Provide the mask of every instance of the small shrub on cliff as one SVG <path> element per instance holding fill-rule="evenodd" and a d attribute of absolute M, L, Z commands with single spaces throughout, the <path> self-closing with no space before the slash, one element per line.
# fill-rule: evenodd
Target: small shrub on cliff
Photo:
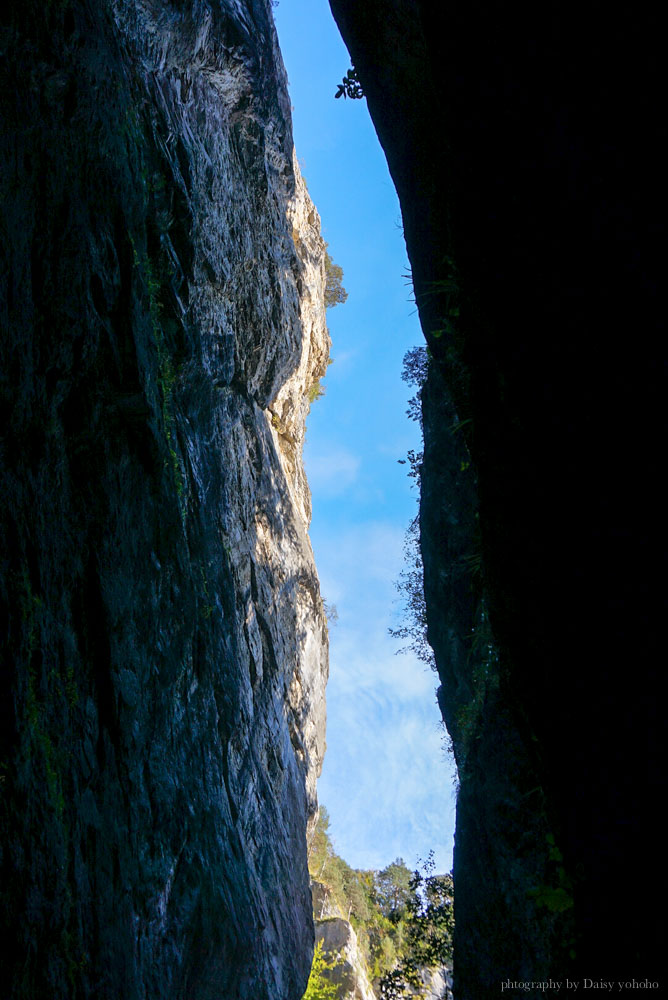
<path fill-rule="evenodd" d="M 333 968 L 333 963 L 327 963 L 323 953 L 323 945 L 320 941 L 316 943 L 307 989 L 302 1000 L 337 1000 L 338 992 L 336 985 L 330 982 L 324 975 L 326 970 Z"/>
<path fill-rule="evenodd" d="M 326 391 L 324 386 L 321 384 L 320 380 L 316 380 L 311 386 L 308 391 L 308 398 L 309 404 L 312 404 L 316 401 L 324 396 Z"/>
<path fill-rule="evenodd" d="M 327 621 L 329 627 L 335 626 L 338 623 L 339 617 L 338 611 L 336 605 L 328 601 L 323 598 L 323 608 Z"/>
<path fill-rule="evenodd" d="M 424 593 L 424 579 L 420 543 L 419 514 L 411 523 L 407 532 L 404 545 L 406 569 L 402 570 L 396 586 L 403 603 L 403 622 L 398 628 L 388 630 L 395 639 L 407 640 L 407 644 L 397 651 L 401 653 L 412 652 L 419 660 L 436 670 L 433 651 L 427 639 L 427 614 Z"/>
<path fill-rule="evenodd" d="M 339 304 L 343 303 L 347 300 L 348 294 L 342 284 L 343 274 L 343 269 L 334 263 L 327 249 L 325 255 L 325 272 L 326 276 L 325 297 L 325 302 L 326 308 L 332 308 Z"/>
<path fill-rule="evenodd" d="M 433 652 L 427 640 L 427 620 L 422 557 L 420 545 L 420 522 L 418 513 L 411 523 L 407 531 L 404 547 L 406 569 L 401 572 L 397 588 L 403 603 L 403 622 L 398 628 L 389 630 L 392 636 L 409 642 L 397 652 L 411 652 L 420 660 L 436 670 Z M 427 378 L 431 357 L 425 345 L 408 350 L 403 361 L 402 380 L 418 389 L 409 401 L 407 415 L 422 426 L 421 393 Z M 405 458 L 398 463 L 410 465 L 408 475 L 420 490 L 423 452 L 410 450 Z"/>
<path fill-rule="evenodd" d="M 404 354 L 401 378 L 404 382 L 417 388 L 417 392 L 408 402 L 407 416 L 422 425 L 421 392 L 427 378 L 430 359 L 430 355 L 427 346 L 421 345 L 411 349 Z"/>
<path fill-rule="evenodd" d="M 340 99 L 341 97 L 353 99 L 361 99 L 365 96 L 355 68 L 351 67 L 347 72 L 338 86 L 337 92 L 335 94 L 335 99 Z"/>

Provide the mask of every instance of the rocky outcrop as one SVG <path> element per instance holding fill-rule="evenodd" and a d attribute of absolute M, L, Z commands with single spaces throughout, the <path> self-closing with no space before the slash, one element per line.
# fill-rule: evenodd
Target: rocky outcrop
<path fill-rule="evenodd" d="M 337 994 L 340 1000 L 376 1000 L 367 977 L 354 929 L 349 922 L 342 918 L 333 916 L 316 922 L 316 941 L 322 941 L 324 956 L 334 967 L 326 972 L 327 978 L 337 986 Z"/>
<path fill-rule="evenodd" d="M 338 1000 L 376 1000 L 376 996 L 369 981 L 363 955 L 359 947 L 356 933 L 349 920 L 344 917 L 326 886 L 314 880 L 311 885 L 315 923 L 316 942 L 322 942 L 323 952 L 326 961 L 331 968 L 326 969 L 324 974 L 328 980 L 336 985 Z"/>
<path fill-rule="evenodd" d="M 322 942 L 324 957 L 330 968 L 325 969 L 323 976 L 336 985 L 338 1000 L 376 1000 L 380 993 L 379 981 L 370 982 L 363 951 L 360 947 L 355 929 L 340 909 L 328 887 L 320 882 L 312 881 L 311 886 L 316 934 L 316 942 Z M 422 984 L 420 990 L 407 986 L 407 993 L 423 1000 L 451 1000 L 451 973 L 447 968 L 434 969 L 420 968 L 419 974 Z"/>
<path fill-rule="evenodd" d="M 655 472 L 665 390 L 654 347 L 663 341 L 659 249 L 665 236 L 656 214 L 662 191 L 660 117 L 656 104 L 662 59 L 656 15 L 646 10 L 632 21 L 550 2 L 537 20 L 495 3 L 433 4 L 427 0 L 329 0 L 365 93 L 398 192 L 420 319 L 435 363 L 423 400 L 425 439 L 421 520 L 429 632 L 442 680 L 440 701 L 461 768 L 454 869 L 456 889 L 455 996 L 460 1000 L 497 995 L 501 980 L 584 979 L 594 967 L 623 980 L 660 974 L 661 946 L 651 885 L 662 854 L 652 809 L 662 784 L 657 767 L 660 725 L 656 692 L 660 611 L 647 582 L 663 523 Z M 625 948 L 616 949 L 621 871 L 631 871 L 624 883 Z M 621 471 L 628 455 L 635 472 Z"/>
<path fill-rule="evenodd" d="M 430 970 L 425 969 L 420 972 L 422 982 L 421 992 L 423 1000 L 452 1000 L 452 980 L 450 970 L 444 967 L 440 969 Z"/>
<path fill-rule="evenodd" d="M 330 345 L 324 318 L 324 250 L 318 219 L 295 165 L 285 77 L 266 0 L 67 2 L 13 4 L 2 13 L 2 209 L 0 414 L 2 497 L 0 517 L 2 684 L 0 731 L 0 909 L 4 955 L 0 991 L 4 998 L 299 1000 L 307 982 L 313 934 L 305 830 L 316 811 L 315 783 L 324 750 L 324 687 L 328 670 L 326 624 L 307 531 L 311 505 L 300 457 L 309 386 L 324 372 Z"/>

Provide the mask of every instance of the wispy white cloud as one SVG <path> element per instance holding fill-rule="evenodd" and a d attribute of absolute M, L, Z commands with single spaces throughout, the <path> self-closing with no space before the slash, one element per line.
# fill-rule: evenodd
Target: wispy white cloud
<path fill-rule="evenodd" d="M 328 753 L 320 785 L 320 795 L 323 802 L 330 805 L 333 814 L 332 831 L 338 851 L 352 866 L 381 868 L 400 855 L 410 867 L 434 849 L 439 870 L 450 869 L 453 834 L 453 778 L 451 764 L 445 760 L 436 707 L 424 698 L 407 701 L 394 698 L 390 693 L 379 701 L 371 692 L 361 691 L 354 697 L 333 695 L 331 708 L 337 724 L 328 731 Z"/>
<path fill-rule="evenodd" d="M 336 576 L 347 589 L 362 591 L 373 581 L 381 584 L 380 595 L 392 593 L 393 582 L 402 566 L 405 529 L 393 523 L 378 521 L 368 521 L 355 524 L 335 534 L 321 535 L 314 542 L 320 574 Z"/>
<path fill-rule="evenodd" d="M 401 643 L 391 637 L 382 627 L 371 622 L 366 630 L 362 624 L 354 627 L 347 626 L 339 610 L 339 620 L 331 636 L 331 658 L 330 689 L 335 694 L 354 696 L 363 692 L 371 696 L 380 697 L 382 691 L 391 693 L 391 700 L 400 699 L 406 701 L 431 697 L 438 679 L 426 666 L 411 655 L 398 653 Z"/>
<path fill-rule="evenodd" d="M 332 374 L 335 378 L 342 374 L 342 370 L 348 370 L 353 363 L 355 362 L 359 355 L 359 351 L 354 349 L 333 351 L 332 362 L 336 364 L 336 369 L 327 373 Z"/>
<path fill-rule="evenodd" d="M 342 446 L 334 445 L 315 454 L 310 452 L 306 453 L 306 470 L 309 483 L 314 494 L 317 492 L 321 498 L 339 496 L 350 488 L 357 478 L 361 463 L 359 458 L 350 451 Z"/>
<path fill-rule="evenodd" d="M 352 526 L 335 539 L 320 539 L 316 550 L 323 592 L 338 607 L 339 622 L 330 632 L 330 680 L 328 688 L 328 749 L 320 787 L 320 798 L 332 811 L 332 830 L 340 854 L 355 867 L 382 867 L 400 855 L 411 866 L 433 848 L 441 871 L 451 867 L 453 827 L 453 780 L 451 764 L 444 759 L 443 732 L 434 693 L 439 679 L 412 655 L 395 655 L 399 643 L 387 633 L 393 622 L 394 583 L 403 565 L 404 531 L 393 524 L 375 522 Z"/>

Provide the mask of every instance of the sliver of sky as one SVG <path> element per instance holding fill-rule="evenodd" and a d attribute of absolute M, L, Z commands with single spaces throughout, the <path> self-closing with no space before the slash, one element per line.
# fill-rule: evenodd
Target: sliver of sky
<path fill-rule="evenodd" d="M 395 655 L 401 644 L 387 633 L 401 622 L 395 583 L 402 569 L 405 531 L 417 511 L 417 496 L 402 464 L 408 449 L 420 447 L 419 427 L 405 415 L 411 388 L 400 380 L 405 351 L 423 341 L 412 297 L 398 200 L 364 101 L 334 100 L 335 88 L 351 64 L 326 0 L 281 0 L 274 13 L 290 86 L 296 151 L 333 260 L 342 266 L 349 301 L 328 311 L 333 361 L 324 384 L 326 395 L 314 403 L 308 419 L 305 464 L 313 496 L 311 538 L 325 600 L 338 608 L 339 622 L 330 629 L 330 679 L 327 691 L 327 751 L 318 790 L 320 802 L 328 808 L 335 849 L 352 867 L 381 869 L 400 855 L 411 868 L 433 848 L 438 872 L 451 869 L 455 801 L 452 768 L 443 751 L 443 732 L 435 699 L 436 676 L 411 655 Z"/>

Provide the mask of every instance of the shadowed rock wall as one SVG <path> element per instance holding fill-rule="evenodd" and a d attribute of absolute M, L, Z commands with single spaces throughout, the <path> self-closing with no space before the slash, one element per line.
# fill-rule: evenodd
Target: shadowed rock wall
<path fill-rule="evenodd" d="M 548 3 L 532 13 L 500 3 L 435 4 L 424 0 L 329 0 L 363 87 L 398 192 L 421 321 L 435 363 L 423 396 L 425 439 L 421 517 L 429 634 L 442 680 L 440 703 L 455 744 L 461 779 L 455 850 L 456 897 L 455 995 L 460 998 L 497 996 L 502 979 L 660 978 L 660 934 L 653 891 L 661 848 L 654 810 L 661 793 L 657 654 L 661 615 L 650 569 L 664 537 L 656 461 L 665 424 L 661 289 L 662 117 L 658 109 L 662 59 L 656 18 L 646 10 L 627 20 L 598 8 Z M 624 945 L 617 946 L 621 905 Z"/>
<path fill-rule="evenodd" d="M 3 998 L 299 1000 L 307 981 L 313 936 L 305 831 L 316 810 L 315 782 L 324 752 L 324 686 L 327 674 L 326 624 L 307 532 L 311 504 L 300 458 L 310 385 L 325 371 L 330 346 L 324 315 L 324 248 L 318 220 L 294 161 L 286 81 L 266 0 L 54 2 L 9 4 L 0 27 L 1 196 L 0 523 L 2 674 L 0 709 L 0 915 L 3 952 L 0 992 Z"/>

